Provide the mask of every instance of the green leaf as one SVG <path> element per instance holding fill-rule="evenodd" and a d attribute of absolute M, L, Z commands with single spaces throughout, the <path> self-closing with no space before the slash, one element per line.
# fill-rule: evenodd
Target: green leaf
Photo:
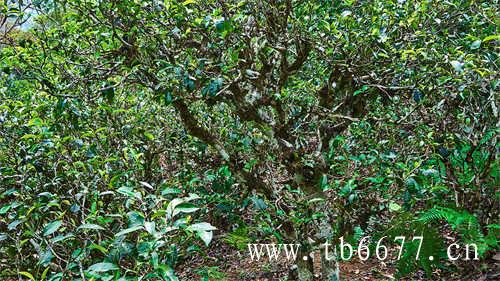
<path fill-rule="evenodd" d="M 30 279 L 31 280 L 36 281 L 36 280 L 33 276 L 33 275 L 28 272 L 22 271 L 24 272 L 19 272 L 19 274 L 24 276 Z"/>
<path fill-rule="evenodd" d="M 200 198 L 198 195 L 194 194 L 190 194 L 188 197 L 178 198 L 173 199 L 168 205 L 166 209 L 167 220 L 168 219 L 172 219 L 175 215 L 179 213 L 175 211 L 176 207 L 181 204 Z"/>
<path fill-rule="evenodd" d="M 208 231 L 214 230 L 218 229 L 209 223 L 205 222 L 201 222 L 201 223 L 192 224 L 189 228 L 190 230 L 197 231 Z"/>
<path fill-rule="evenodd" d="M 207 247 L 210 243 L 213 237 L 213 235 L 212 231 L 198 231 L 196 232 L 199 238 L 204 242 Z"/>
<path fill-rule="evenodd" d="M 341 16 L 344 18 L 350 16 L 352 13 L 352 11 L 348 10 L 346 10 L 342 12 Z"/>
<path fill-rule="evenodd" d="M 85 229 L 100 230 L 104 230 L 106 229 L 98 225 L 94 224 L 84 224 L 80 225 L 77 229 L 77 230 L 81 229 Z"/>
<path fill-rule="evenodd" d="M 146 182 L 140 181 L 140 184 L 150 189 L 150 190 L 154 190 L 154 187 L 148 183 Z"/>
<path fill-rule="evenodd" d="M 148 132 L 144 132 L 144 135 L 148 140 L 153 141 L 154 139 L 154 135 L 152 133 Z"/>
<path fill-rule="evenodd" d="M 153 235 L 156 233 L 155 226 L 155 222 L 153 221 L 151 222 L 145 222 L 144 225 L 145 230 L 150 234 Z"/>
<path fill-rule="evenodd" d="M 11 207 L 11 205 L 5 205 L 7 206 L 3 206 L 0 210 L 0 215 L 6 214 L 9 210 Z"/>
<path fill-rule="evenodd" d="M 102 246 L 97 244 L 90 244 L 92 245 L 88 246 L 88 249 L 96 249 L 98 250 L 105 255 L 108 254 L 108 250 Z"/>
<path fill-rule="evenodd" d="M 488 36 L 483 39 L 482 42 L 488 42 L 492 40 L 498 40 L 500 39 L 500 35 L 490 35 L 492 36 Z"/>
<path fill-rule="evenodd" d="M 191 213 L 196 211 L 200 209 L 193 204 L 191 203 L 183 203 L 178 205 L 174 209 L 172 217 L 173 216 L 174 218 L 177 214 L 182 213 Z"/>
<path fill-rule="evenodd" d="M 46 236 L 50 235 L 57 231 L 60 227 L 62 225 L 62 221 L 58 220 L 59 221 L 54 221 L 50 223 L 44 228 L 43 235 Z"/>
<path fill-rule="evenodd" d="M 206 222 L 201 222 L 203 223 L 197 223 L 189 226 L 188 229 L 189 230 L 196 232 L 197 235 L 205 244 L 207 246 L 209 245 L 213 237 L 213 233 L 212 231 L 217 229 L 217 228 Z"/>
<path fill-rule="evenodd" d="M 186 6 L 187 5 L 196 3 L 196 0 L 187 0 L 183 2 L 182 5 Z"/>
<path fill-rule="evenodd" d="M 363 93 L 367 91 L 369 87 L 367 85 L 363 85 L 361 89 L 357 90 L 353 93 L 353 96 L 356 96 Z"/>
<path fill-rule="evenodd" d="M 479 49 L 481 45 L 481 40 L 476 40 L 473 42 L 472 43 L 470 47 L 472 50 Z"/>
<path fill-rule="evenodd" d="M 170 194 L 179 194 L 183 192 L 178 188 L 166 188 L 162 190 L 161 195 L 165 195 L 163 196 Z"/>
<path fill-rule="evenodd" d="M 450 61 L 450 63 L 455 70 L 456 71 L 460 73 L 463 71 L 463 65 L 465 64 L 458 61 L 454 60 L 455 61 Z"/>
<path fill-rule="evenodd" d="M 131 211 L 127 213 L 128 220 L 129 222 L 128 227 L 142 226 L 145 220 L 145 216 L 141 212 L 135 211 Z"/>
<path fill-rule="evenodd" d="M 267 205 L 261 198 L 255 197 L 250 198 L 252 199 L 253 205 L 256 210 L 265 210 L 267 207 Z"/>
<path fill-rule="evenodd" d="M 141 226 L 133 226 L 135 227 L 128 228 L 121 231 L 115 234 L 115 237 L 122 236 L 129 233 L 134 232 L 138 230 L 143 229 L 143 227 Z"/>
<path fill-rule="evenodd" d="M 43 124 L 43 120 L 39 118 L 35 118 L 31 119 L 28 123 L 28 126 L 42 126 Z"/>
<path fill-rule="evenodd" d="M 161 274 L 164 280 L 169 281 L 178 281 L 179 279 L 175 276 L 175 272 L 174 271 L 170 266 L 166 265 L 160 265 L 159 268 Z"/>
<path fill-rule="evenodd" d="M 118 270 L 119 268 L 118 266 L 112 263 L 106 262 L 100 262 L 102 263 L 98 263 L 94 264 L 88 268 L 89 271 L 98 272 L 105 272 L 113 270 Z"/>
<path fill-rule="evenodd" d="M 118 194 L 119 193 L 130 197 L 137 197 L 135 191 L 134 193 L 133 187 L 126 187 L 124 186 L 117 189 Z"/>
<path fill-rule="evenodd" d="M 36 139 L 37 137 L 37 135 L 31 134 L 26 134 L 21 137 L 22 140 L 27 139 Z"/>
<path fill-rule="evenodd" d="M 46 279 L 47 274 L 50 268 L 51 267 L 46 267 L 46 268 L 42 273 L 40 281 L 41 279 L 42 281 Z"/>
<path fill-rule="evenodd" d="M 402 207 L 398 204 L 394 202 L 390 202 L 389 205 L 389 210 L 395 212 L 400 210 L 401 208 Z"/>
<path fill-rule="evenodd" d="M 69 233 L 65 235 L 59 235 L 51 239 L 50 240 L 51 243 L 57 243 L 73 237 L 74 237 L 74 234 L 73 233 Z"/>
<path fill-rule="evenodd" d="M 311 204 L 318 202 L 321 202 L 325 200 L 325 199 L 317 197 L 315 198 L 310 199 L 310 200 L 306 203 Z"/>

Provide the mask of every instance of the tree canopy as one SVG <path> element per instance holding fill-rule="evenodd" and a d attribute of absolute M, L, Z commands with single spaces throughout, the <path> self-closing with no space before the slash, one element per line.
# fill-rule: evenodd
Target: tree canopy
<path fill-rule="evenodd" d="M 410 277 L 422 269 L 429 279 L 464 277 L 470 264 L 446 261 L 445 236 L 464 243 L 477 243 L 483 266 L 498 250 L 499 218 L 498 143 L 498 3 L 494 1 L 356 1 L 306 1 L 284 0 L 258 1 L 138 1 L 132 0 L 6 1 L 0 5 L 0 276 L 38 280 L 208 280 L 231 279 L 205 261 L 194 276 L 183 268 L 195 267 L 189 257 L 195 255 L 205 259 L 215 243 L 223 243 L 235 251 L 245 252 L 246 244 L 259 241 L 298 242 L 303 254 L 319 250 L 320 242 L 346 239 L 356 246 L 363 236 L 384 237 L 423 235 L 422 259 L 415 261 L 413 247 L 392 263 L 397 278 Z M 316 272 L 325 280 L 339 280 L 338 259 L 316 265 L 314 260 L 298 260 L 286 272 L 287 280 L 311 280 Z"/>

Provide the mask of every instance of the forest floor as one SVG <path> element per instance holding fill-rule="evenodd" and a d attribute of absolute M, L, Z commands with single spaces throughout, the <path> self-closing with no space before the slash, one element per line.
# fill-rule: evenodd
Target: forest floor
<path fill-rule="evenodd" d="M 285 259 L 278 260 L 271 263 L 266 259 L 253 262 L 246 251 L 240 251 L 220 240 L 215 240 L 206 256 L 196 255 L 191 256 L 180 266 L 176 268 L 180 280 L 200 280 L 203 272 L 209 272 L 209 280 L 246 281 L 272 281 L 285 280 L 292 264 Z M 396 262 L 387 263 L 371 260 L 364 262 L 354 259 L 340 264 L 340 270 L 341 280 L 357 281 L 414 280 L 412 281 L 428 280 L 423 270 L 417 271 L 412 277 L 401 279 L 396 279 Z M 500 280 L 500 252 L 486 261 L 455 265 L 455 272 L 436 269 L 433 275 L 440 278 L 431 280 L 462 281 L 489 281 Z M 322 280 L 319 276 L 318 280 Z"/>

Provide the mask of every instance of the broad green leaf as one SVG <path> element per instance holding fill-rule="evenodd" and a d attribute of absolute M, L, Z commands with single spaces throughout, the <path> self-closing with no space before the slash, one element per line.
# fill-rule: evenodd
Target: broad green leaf
<path fill-rule="evenodd" d="M 260 198 L 256 197 L 252 197 L 252 201 L 255 209 L 260 210 L 265 210 L 267 208 L 267 204 Z"/>
<path fill-rule="evenodd" d="M 198 231 L 196 232 L 199 237 L 204 242 L 207 247 L 210 243 L 213 237 L 213 232 L 211 231 Z"/>
<path fill-rule="evenodd" d="M 193 224 L 189 226 L 189 229 L 195 231 L 207 231 L 216 230 L 217 228 L 209 223 L 205 222 L 203 222 L 199 223 Z"/>
<path fill-rule="evenodd" d="M 104 230 L 106 229 L 101 226 L 94 224 L 84 224 L 80 225 L 77 229 L 79 230 L 80 229 L 85 229 L 100 230 Z"/>
<path fill-rule="evenodd" d="M 144 214 L 140 213 L 142 212 L 135 211 L 131 211 L 127 213 L 127 216 L 129 223 L 128 227 L 141 226 L 144 224 L 145 218 Z"/>
<path fill-rule="evenodd" d="M 166 209 L 167 220 L 168 219 L 172 219 L 175 215 L 179 213 L 180 212 L 176 212 L 175 209 L 178 205 L 200 198 L 198 195 L 194 194 L 190 194 L 188 197 L 178 198 L 173 199 L 168 205 Z"/>
<path fill-rule="evenodd" d="M 153 134 L 149 132 L 144 132 L 144 135 L 148 140 L 153 141 L 155 138 Z"/>
<path fill-rule="evenodd" d="M 4 207 L 0 208 L 0 215 L 6 214 L 9 210 L 11 207 L 11 205 L 5 205 L 7 206 L 2 206 Z"/>
<path fill-rule="evenodd" d="M 174 194 L 178 194 L 182 192 L 179 188 L 166 188 L 162 190 L 161 194 L 163 195 Z"/>
<path fill-rule="evenodd" d="M 44 227 L 43 235 L 46 236 L 50 235 L 57 231 L 60 227 L 62 225 L 62 221 L 58 220 L 59 221 L 54 221 L 46 225 L 45 229 Z"/>
<path fill-rule="evenodd" d="M 400 210 L 401 208 L 402 207 L 398 204 L 394 202 L 390 202 L 389 205 L 389 210 L 395 212 Z"/>
<path fill-rule="evenodd" d="M 121 231 L 115 234 L 115 237 L 122 236 L 129 233 L 134 232 L 138 230 L 143 229 L 143 227 L 141 226 L 133 226 L 135 227 L 128 228 Z"/>
<path fill-rule="evenodd" d="M 175 217 L 177 214 L 182 213 L 191 213 L 196 211 L 200 209 L 193 204 L 191 203 L 183 203 L 178 205 L 174 208 L 173 215 L 171 216 Z"/>
<path fill-rule="evenodd" d="M 472 43 L 470 47 L 472 50 L 479 49 L 481 45 L 481 40 L 476 40 L 473 42 Z"/>
<path fill-rule="evenodd" d="M 121 187 L 117 189 L 117 192 L 124 195 L 131 197 L 137 198 L 137 196 L 133 189 L 133 187 Z"/>
<path fill-rule="evenodd" d="M 35 118 L 31 119 L 28 123 L 28 126 L 42 126 L 43 124 L 43 120 L 39 118 Z"/>
<path fill-rule="evenodd" d="M 463 70 L 464 63 L 454 60 L 455 61 L 451 61 L 450 63 L 455 70 L 457 72 L 461 73 Z"/>
<path fill-rule="evenodd" d="M 150 234 L 153 235 L 156 233 L 155 224 L 154 220 L 153 222 L 145 222 L 144 225 L 145 230 Z"/>
<path fill-rule="evenodd" d="M 488 42 L 492 40 L 500 40 L 500 35 L 490 35 L 492 36 L 488 36 L 483 39 L 482 42 Z"/>
<path fill-rule="evenodd" d="M 201 222 L 203 223 L 197 223 L 189 226 L 188 229 L 195 232 L 202 241 L 204 241 L 205 245 L 207 246 L 209 245 L 211 241 L 213 236 L 213 232 L 212 231 L 217 229 L 217 228 L 206 222 Z"/>
<path fill-rule="evenodd" d="M 94 264 L 88 268 L 89 271 L 98 272 L 105 272 L 113 270 L 118 270 L 119 268 L 118 266 L 112 263 L 106 262 L 100 262 L 102 263 L 98 263 Z"/>
<path fill-rule="evenodd" d="M 55 237 L 50 240 L 52 244 L 53 242 L 54 244 L 65 240 L 70 238 L 74 237 L 74 234 L 73 233 L 69 233 L 65 235 L 59 235 Z"/>

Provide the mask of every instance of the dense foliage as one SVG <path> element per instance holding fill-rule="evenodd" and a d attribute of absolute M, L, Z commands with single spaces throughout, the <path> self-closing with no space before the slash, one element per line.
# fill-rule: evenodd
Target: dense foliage
<path fill-rule="evenodd" d="M 465 272 L 460 263 L 445 264 L 445 235 L 466 243 L 477 243 L 482 261 L 499 249 L 498 108 L 498 1 L 300 1 L 284 0 L 262 1 L 105 1 L 89 0 L 0 2 L 0 277 L 39 280 L 175 280 L 191 254 L 208 252 L 213 239 L 219 239 L 241 250 L 246 243 L 260 241 L 299 242 L 307 253 L 318 248 L 321 241 L 337 241 L 343 235 L 355 244 L 364 234 L 376 237 L 425 234 L 423 254 L 442 258 L 415 260 L 410 249 L 397 264 L 399 276 L 409 276 L 422 268 L 430 279 L 436 278 L 434 269 Z M 313 261 L 297 260 L 298 269 L 291 270 L 288 279 L 312 280 Z M 325 280 L 337 280 L 335 265 L 324 262 L 321 269 Z M 205 269 L 199 275 L 207 280 L 224 278 Z"/>

